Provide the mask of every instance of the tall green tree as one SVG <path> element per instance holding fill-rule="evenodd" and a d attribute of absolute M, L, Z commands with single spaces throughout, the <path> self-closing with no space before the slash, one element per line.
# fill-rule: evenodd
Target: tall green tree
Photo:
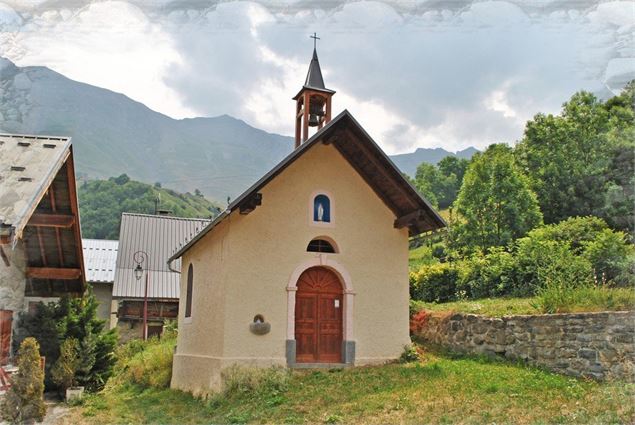
<path fill-rule="evenodd" d="M 435 206 L 441 209 L 445 209 L 451 206 L 458 194 L 466 170 L 469 163 L 467 159 L 460 159 L 453 156 L 447 156 L 439 162 L 436 166 L 425 162 L 420 164 L 417 168 L 414 182 L 418 190 Z"/>
<path fill-rule="evenodd" d="M 530 188 L 527 179 L 516 164 L 510 147 L 502 144 L 490 145 L 485 152 L 475 155 L 464 177 L 462 186 L 455 204 L 457 212 L 461 217 L 454 230 L 459 250 L 466 252 L 485 249 L 494 246 L 506 246 L 512 241 L 525 235 L 528 231 L 542 223 L 542 217 L 535 194 Z"/>
<path fill-rule="evenodd" d="M 529 177 L 531 188 L 536 192 L 546 223 L 556 223 L 568 217 L 593 215 L 602 217 L 617 227 L 632 229 L 633 181 L 633 164 L 632 157 L 635 134 L 633 107 L 634 84 L 630 83 L 621 95 L 615 97 L 604 103 L 592 94 L 584 91 L 575 94 L 564 104 L 560 116 L 538 114 L 527 124 L 523 138 L 517 146 L 515 152 L 518 162 Z"/>
<path fill-rule="evenodd" d="M 415 178 L 415 185 L 417 189 L 433 206 L 438 207 L 439 205 L 438 195 L 442 184 L 442 176 L 434 165 L 424 162 L 417 167 Z"/>

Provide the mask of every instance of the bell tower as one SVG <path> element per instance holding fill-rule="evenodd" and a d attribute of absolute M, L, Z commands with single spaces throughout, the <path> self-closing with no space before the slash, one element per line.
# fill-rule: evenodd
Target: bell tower
<path fill-rule="evenodd" d="M 297 148 L 309 138 L 309 127 L 317 127 L 318 130 L 331 120 L 331 102 L 334 91 L 326 88 L 324 83 L 316 50 L 316 43 L 319 38 L 315 33 L 310 37 L 314 39 L 314 48 L 305 83 L 297 95 L 293 98 L 296 102 L 295 148 Z"/>

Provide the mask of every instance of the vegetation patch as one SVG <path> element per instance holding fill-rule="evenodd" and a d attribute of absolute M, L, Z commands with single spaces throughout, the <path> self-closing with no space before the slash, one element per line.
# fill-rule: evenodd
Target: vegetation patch
<path fill-rule="evenodd" d="M 465 300 L 442 303 L 427 302 L 412 300 L 410 304 L 411 316 L 422 311 L 449 312 L 476 314 L 492 317 L 500 317 L 512 315 L 527 315 L 549 313 L 615 311 L 632 310 L 635 306 L 635 292 L 629 288 L 587 287 L 573 290 L 565 297 L 554 295 L 547 291 L 540 296 L 521 298 L 506 297 L 500 298 L 486 298 L 474 300 Z"/>
<path fill-rule="evenodd" d="M 476 357 L 459 357 L 427 352 L 417 361 L 401 364 L 328 371 L 259 371 L 261 379 L 246 378 L 242 370 L 227 395 L 201 400 L 179 391 L 122 383 L 116 386 L 108 386 L 103 392 L 87 397 L 83 406 L 76 407 L 63 423 L 67 424 L 152 423 L 162 424 L 173 423 L 187 424 L 206 423 L 378 423 L 412 422 L 419 423 L 472 423 L 493 422 L 526 424 L 533 423 L 631 423 L 635 418 L 635 408 L 630 401 L 635 395 L 635 385 L 618 382 L 600 383 L 569 378 L 519 364 Z"/>
<path fill-rule="evenodd" d="M 154 337 L 146 341 L 138 340 L 133 340 L 117 348 L 117 361 L 115 365 L 113 378 L 109 381 L 108 386 L 112 388 L 127 383 L 146 388 L 168 388 L 171 381 L 173 356 L 176 340 L 175 334 L 161 339 Z"/>

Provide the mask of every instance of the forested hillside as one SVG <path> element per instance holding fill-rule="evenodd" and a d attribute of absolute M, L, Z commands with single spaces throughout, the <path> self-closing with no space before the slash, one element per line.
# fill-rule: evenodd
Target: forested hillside
<path fill-rule="evenodd" d="M 82 235 L 84 238 L 107 239 L 118 239 L 121 216 L 122 212 L 154 214 L 156 208 L 170 211 L 172 215 L 179 217 L 187 217 L 210 218 L 218 214 L 217 206 L 205 198 L 199 191 L 195 189 L 195 194 L 187 193 L 183 194 L 169 189 L 161 188 L 159 184 L 151 185 L 132 180 L 124 174 L 117 177 L 112 177 L 107 180 L 86 181 L 78 185 Z"/>

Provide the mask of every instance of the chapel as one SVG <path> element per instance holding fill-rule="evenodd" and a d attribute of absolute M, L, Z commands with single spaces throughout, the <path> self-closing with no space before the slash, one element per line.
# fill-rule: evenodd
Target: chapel
<path fill-rule="evenodd" d="M 332 368 L 384 363 L 398 358 L 409 341 L 409 290 L 408 259 L 409 237 L 445 227 L 443 219 L 406 179 L 388 157 L 347 110 L 332 118 L 331 114 L 334 91 L 326 88 L 315 47 L 305 82 L 295 97 L 295 148 L 290 154 L 236 199 L 214 220 L 170 257 L 168 262 L 181 261 L 178 337 L 173 363 L 172 387 L 198 394 L 205 394 L 222 389 L 222 370 L 236 364 L 253 367 L 283 366 L 291 368 Z"/>

